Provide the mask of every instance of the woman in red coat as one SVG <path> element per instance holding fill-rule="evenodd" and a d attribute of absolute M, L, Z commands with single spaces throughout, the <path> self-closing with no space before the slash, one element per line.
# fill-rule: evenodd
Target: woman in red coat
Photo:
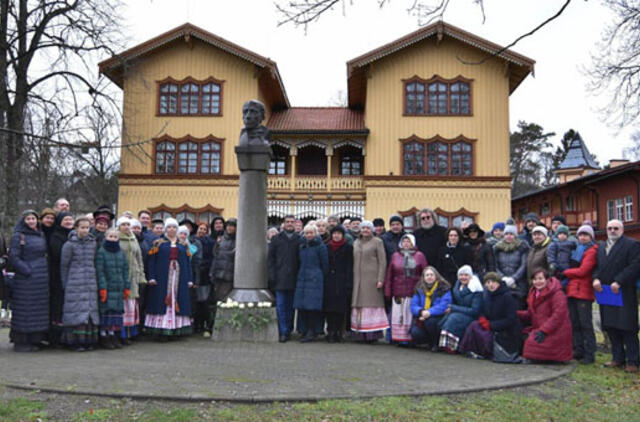
<path fill-rule="evenodd" d="M 566 269 L 563 273 L 569 280 L 567 287 L 569 314 L 572 326 L 573 344 L 573 357 L 582 364 L 592 364 L 595 360 L 596 342 L 592 319 L 592 304 L 594 300 L 594 294 L 592 273 L 596 266 L 598 245 L 594 243 L 594 232 L 592 227 L 588 225 L 582 225 L 577 232 L 579 243 L 576 249 L 572 252 L 571 261 L 573 268 Z"/>
<path fill-rule="evenodd" d="M 518 311 L 519 318 L 526 324 L 531 323 L 523 330 L 528 336 L 525 341 L 522 355 L 526 360 L 543 361 L 553 361 L 566 362 L 572 360 L 572 333 L 567 304 L 567 300 L 560 283 L 556 278 L 548 276 L 546 270 L 540 268 L 533 271 L 532 285 L 527 298 L 528 310 Z"/>

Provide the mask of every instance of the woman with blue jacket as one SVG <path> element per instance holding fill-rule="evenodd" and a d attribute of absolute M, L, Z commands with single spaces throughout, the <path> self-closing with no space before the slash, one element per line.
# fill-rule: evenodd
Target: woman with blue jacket
<path fill-rule="evenodd" d="M 458 279 L 452 291 L 452 303 L 445 311 L 445 315 L 441 322 L 441 329 L 439 346 L 448 352 L 453 353 L 457 352 L 459 344 L 464 335 L 466 329 L 480 314 L 482 310 L 483 296 L 483 290 L 482 285 L 478 279 L 473 273 L 472 268 L 468 265 L 464 265 L 457 272 Z"/>
<path fill-rule="evenodd" d="M 411 310 L 414 320 L 410 332 L 412 339 L 415 344 L 426 344 L 432 347 L 437 348 L 439 336 L 439 323 L 452 301 L 452 298 L 449 284 L 434 267 L 429 266 L 423 270 L 421 279 L 416 285 L 415 292 L 411 301 Z"/>

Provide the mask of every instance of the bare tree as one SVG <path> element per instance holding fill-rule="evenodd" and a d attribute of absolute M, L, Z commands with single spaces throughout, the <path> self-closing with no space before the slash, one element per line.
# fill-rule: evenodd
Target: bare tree
<path fill-rule="evenodd" d="M 623 158 L 628 159 L 631 161 L 636 161 L 640 160 L 640 131 L 635 131 L 631 136 L 632 145 L 623 149 Z"/>
<path fill-rule="evenodd" d="M 640 114 L 640 0 L 610 0 L 602 2 L 614 12 L 614 18 L 604 31 L 601 41 L 597 47 L 597 52 L 593 56 L 593 66 L 587 72 L 591 77 L 591 88 L 597 93 L 611 98 L 603 110 L 609 122 L 622 128 L 637 121 Z"/>
<path fill-rule="evenodd" d="M 28 104 L 49 104 L 38 109 L 56 110 L 58 115 L 67 118 L 78 113 L 86 99 L 96 98 L 102 95 L 87 76 L 95 73 L 92 59 L 97 53 L 106 52 L 110 55 L 122 46 L 120 31 L 121 0 L 0 0 L 0 41 L 2 53 L 0 59 L 0 140 L 3 145 L 3 185 L 0 193 L 5 199 L 2 212 L 11 220 L 16 218 L 18 210 L 18 201 L 21 185 L 21 165 L 17 165 L 25 153 L 25 124 Z"/>

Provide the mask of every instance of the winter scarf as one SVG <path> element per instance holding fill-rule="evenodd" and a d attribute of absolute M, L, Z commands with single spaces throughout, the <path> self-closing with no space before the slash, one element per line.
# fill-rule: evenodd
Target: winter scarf
<path fill-rule="evenodd" d="M 579 263 L 582 259 L 582 257 L 585 251 L 595 244 L 596 243 L 592 240 L 585 244 L 579 243 L 576 248 L 572 251 L 570 259 Z"/>
<path fill-rule="evenodd" d="M 436 280 L 431 288 L 425 290 L 425 304 L 424 309 L 427 310 L 431 308 L 431 304 L 432 302 L 431 298 L 435 291 L 437 290 L 439 282 Z"/>
<path fill-rule="evenodd" d="M 500 241 L 496 244 L 496 249 L 500 250 L 499 251 L 508 253 L 516 251 L 520 246 L 522 244 L 522 240 L 516 237 L 512 243 L 507 243 L 504 239 Z"/>
<path fill-rule="evenodd" d="M 342 246 L 346 243 L 346 238 L 344 237 L 338 242 L 337 242 L 332 239 L 330 240 L 329 245 L 330 248 L 332 253 L 334 253 Z"/>
<path fill-rule="evenodd" d="M 416 264 L 415 257 L 414 259 L 415 250 L 406 250 L 402 249 L 404 250 L 400 250 L 404 257 L 403 265 L 405 277 L 410 277 L 414 276 L 415 272 Z"/>
<path fill-rule="evenodd" d="M 120 251 L 120 246 L 119 241 L 110 241 L 104 240 L 103 245 L 105 250 L 112 253 L 116 253 Z"/>

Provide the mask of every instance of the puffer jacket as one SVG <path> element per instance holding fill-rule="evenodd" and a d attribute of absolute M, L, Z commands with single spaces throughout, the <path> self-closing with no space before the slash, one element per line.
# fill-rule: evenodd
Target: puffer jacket
<path fill-rule="evenodd" d="M 562 241 L 558 240 L 553 240 L 550 244 L 547 250 L 547 261 L 549 265 L 549 269 L 552 273 L 564 271 L 570 267 L 570 258 L 572 253 L 576 248 L 576 243 L 569 240 Z"/>
<path fill-rule="evenodd" d="M 324 283 L 328 274 L 328 251 L 321 238 L 318 236 L 310 241 L 305 239 L 299 246 L 300 264 L 298 273 L 293 306 L 297 309 L 321 311 L 323 304 L 323 299 Z"/>
<path fill-rule="evenodd" d="M 99 303 L 99 310 L 102 315 L 109 313 L 124 313 L 123 291 L 130 288 L 128 260 L 120 249 L 118 252 L 110 252 L 101 247 L 97 253 L 96 264 L 96 268 L 99 290 L 107 289 L 107 301 Z"/>
<path fill-rule="evenodd" d="M 409 274 L 405 274 L 404 264 L 405 258 L 403 253 L 399 251 L 392 254 L 391 261 L 388 267 L 384 284 L 384 292 L 386 298 L 397 297 L 405 298 L 406 297 L 412 297 L 416 285 L 422 275 L 423 270 L 428 266 L 425 256 L 421 252 L 416 250 L 413 255 L 415 263 L 415 268 L 409 270 Z"/>
<path fill-rule="evenodd" d="M 13 234 L 9 253 L 10 265 L 15 269 L 15 274 L 11 289 L 12 293 L 11 304 L 12 311 L 11 330 L 20 333 L 30 333 L 45 332 L 49 330 L 50 321 L 49 316 L 49 275 L 47 257 L 47 246 L 45 238 L 41 230 L 35 230 L 28 227 L 23 218 L 17 225 Z"/>
<path fill-rule="evenodd" d="M 527 263 L 527 281 L 531 286 L 531 279 L 533 276 L 533 271 L 538 268 L 542 268 L 548 271 L 550 269 L 549 264 L 547 258 L 547 252 L 549 247 L 551 243 L 551 239 L 548 237 L 539 244 L 531 246 L 527 256 L 526 265 Z"/>
<path fill-rule="evenodd" d="M 217 281 L 228 282 L 233 282 L 236 241 L 236 236 L 226 233 L 214 247 L 213 254 L 213 260 L 210 272 L 210 278 L 213 282 Z"/>
<path fill-rule="evenodd" d="M 71 232 L 68 240 L 64 245 L 62 249 L 60 268 L 61 268 L 61 278 L 64 291 L 64 300 L 62 320 L 63 325 L 70 327 L 88 323 L 90 320 L 94 325 L 99 325 L 96 270 L 95 265 L 96 239 L 90 234 L 81 239 L 75 232 Z"/>
<path fill-rule="evenodd" d="M 583 253 L 582 258 L 578 267 L 566 269 L 562 274 L 569 279 L 567 287 L 567 297 L 591 301 L 595 299 L 594 294 L 592 273 L 597 264 L 597 259 L 598 245 L 594 244 Z"/>
<path fill-rule="evenodd" d="M 514 287 L 516 295 L 521 298 L 526 297 L 528 290 L 528 283 L 526 277 L 526 261 L 529 248 L 526 242 L 516 238 L 512 243 L 508 243 L 503 239 L 494 246 L 494 250 L 496 270 L 502 277 L 512 277 L 516 284 Z"/>

